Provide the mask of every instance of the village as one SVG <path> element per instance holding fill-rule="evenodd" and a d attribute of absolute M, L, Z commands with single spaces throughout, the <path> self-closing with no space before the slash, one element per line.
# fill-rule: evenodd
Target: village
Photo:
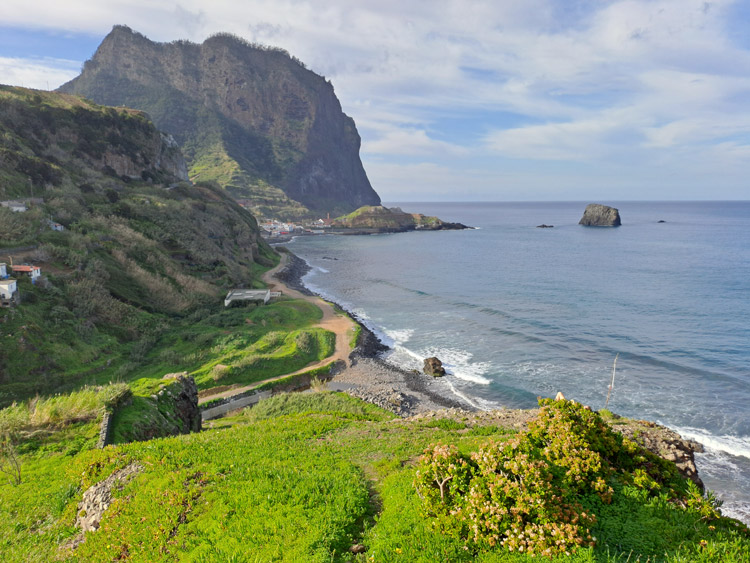
<path fill-rule="evenodd" d="M 271 242 L 276 241 L 281 242 L 278 239 L 299 235 L 306 235 L 325 234 L 333 225 L 334 221 L 329 215 L 325 218 L 320 218 L 316 220 L 309 220 L 303 223 L 285 222 L 274 219 L 265 219 L 259 222 L 262 236 Z"/>
<path fill-rule="evenodd" d="M 21 304 L 21 293 L 18 285 L 18 276 L 27 276 L 34 285 L 41 278 L 41 267 L 33 264 L 12 264 L 12 257 L 9 257 L 10 263 L 0 262 L 0 307 L 14 307 Z M 290 222 L 284 222 L 274 219 L 267 219 L 260 223 L 261 232 L 262 236 L 271 242 L 281 242 L 287 240 L 290 236 L 301 235 L 324 234 L 332 225 L 334 220 L 328 217 L 315 220 L 310 220 L 302 224 Z M 270 299 L 279 297 L 282 293 L 265 290 L 234 289 L 229 291 L 224 301 L 224 306 L 228 307 L 234 302 L 254 302 L 262 305 L 268 303 Z M 34 206 L 44 203 L 43 198 L 26 198 L 22 199 L 0 201 L 0 205 L 16 213 L 24 213 Z M 63 231 L 66 227 L 50 219 L 46 221 L 49 228 L 56 231 Z"/>

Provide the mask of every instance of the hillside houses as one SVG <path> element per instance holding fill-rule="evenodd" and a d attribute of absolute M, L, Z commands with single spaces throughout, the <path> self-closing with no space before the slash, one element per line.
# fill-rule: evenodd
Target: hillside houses
<path fill-rule="evenodd" d="M 17 286 L 17 280 L 10 278 L 0 280 L 0 307 L 8 307 L 16 305 L 20 302 L 20 298 Z"/>
<path fill-rule="evenodd" d="M 272 237 L 285 235 L 289 235 L 302 232 L 304 230 L 301 226 L 291 223 L 286 223 L 275 220 L 271 220 L 260 224 L 264 236 L 268 237 Z"/>
<path fill-rule="evenodd" d="M 41 268 L 38 266 L 23 264 L 25 265 L 11 265 L 11 270 L 15 273 L 28 275 L 33 283 L 36 283 L 36 281 L 41 275 Z"/>
<path fill-rule="evenodd" d="M 26 212 L 31 205 L 37 204 L 41 204 L 44 202 L 43 198 L 24 198 L 24 199 L 0 201 L 0 206 L 5 207 L 15 212 Z"/>

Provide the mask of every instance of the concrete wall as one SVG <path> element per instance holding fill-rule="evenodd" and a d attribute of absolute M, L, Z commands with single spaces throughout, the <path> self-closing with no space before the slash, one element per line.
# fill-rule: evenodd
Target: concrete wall
<path fill-rule="evenodd" d="M 101 421 L 99 437 L 97 444 L 97 449 L 102 449 L 110 443 L 113 418 L 113 413 L 106 410 Z"/>
<path fill-rule="evenodd" d="M 272 395 L 272 391 L 262 391 L 264 392 L 257 393 L 224 403 L 217 406 L 208 408 L 202 411 L 202 420 L 204 421 L 214 419 L 222 416 L 231 411 L 246 407 L 255 404 L 261 400 L 269 397 Z"/>

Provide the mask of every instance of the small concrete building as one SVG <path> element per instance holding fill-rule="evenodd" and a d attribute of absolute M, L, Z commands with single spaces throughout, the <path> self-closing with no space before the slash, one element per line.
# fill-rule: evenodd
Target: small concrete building
<path fill-rule="evenodd" d="M 270 300 L 271 296 L 270 290 L 235 289 L 230 291 L 227 295 L 224 301 L 225 307 L 228 307 L 233 301 L 253 301 L 265 304 Z"/>
<path fill-rule="evenodd" d="M 28 275 L 31 279 L 34 284 L 41 274 L 41 270 L 40 267 L 31 265 L 12 265 L 11 268 L 14 273 L 24 273 Z"/>
<path fill-rule="evenodd" d="M 8 307 L 19 303 L 19 294 L 17 286 L 17 280 L 11 278 L 0 280 L 0 307 Z"/>
<path fill-rule="evenodd" d="M 9 277 L 7 271 L 7 267 L 6 263 L 0 263 L 0 279 L 6 279 Z"/>

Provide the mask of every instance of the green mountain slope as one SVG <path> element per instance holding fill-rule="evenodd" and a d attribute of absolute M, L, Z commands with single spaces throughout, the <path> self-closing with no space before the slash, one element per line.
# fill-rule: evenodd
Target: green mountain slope
<path fill-rule="evenodd" d="M 102 107 L 72 96 L 0 86 L 0 200 L 34 196 L 26 212 L 17 213 L 0 206 L 0 261 L 40 265 L 44 278 L 33 286 L 27 277 L 19 277 L 21 305 L 0 311 L 0 405 L 38 393 L 75 388 L 81 384 L 132 378 L 149 365 L 162 365 L 162 374 L 185 366 L 180 358 L 169 361 L 153 357 L 155 346 L 169 337 L 176 346 L 175 329 L 193 327 L 223 308 L 221 299 L 228 288 L 259 285 L 258 273 L 278 259 L 260 237 L 255 219 L 215 184 L 178 182 L 186 169 L 180 151 L 139 111 Z M 203 325 L 206 343 L 222 329 Z M 52 230 L 51 223 L 63 225 L 63 231 Z"/>
<path fill-rule="evenodd" d="M 377 205 L 381 201 L 370 185 L 359 158 L 360 139 L 353 120 L 343 113 L 330 83 L 281 50 L 252 45 L 236 37 L 225 34 L 213 36 L 200 45 L 184 41 L 156 43 L 124 26 L 115 26 L 83 69 L 82 74 L 60 88 L 61 92 L 79 94 L 103 104 L 131 107 L 147 111 L 158 127 L 173 134 L 184 150 L 193 180 L 215 180 L 235 197 L 247 199 L 255 212 L 285 216 L 300 216 L 311 210 L 318 212 L 346 213 L 364 205 Z"/>

